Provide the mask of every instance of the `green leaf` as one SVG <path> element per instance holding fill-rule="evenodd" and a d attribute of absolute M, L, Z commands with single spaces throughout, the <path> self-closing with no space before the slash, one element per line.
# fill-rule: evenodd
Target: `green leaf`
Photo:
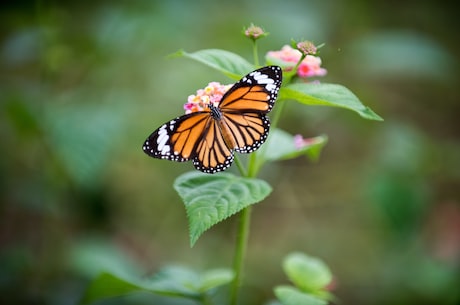
<path fill-rule="evenodd" d="M 299 83 L 294 83 L 281 88 L 279 98 L 282 99 L 291 99 L 307 105 L 320 105 L 345 108 L 354 111 L 364 118 L 374 120 L 382 121 L 383 119 L 375 113 L 368 107 L 364 106 L 361 102 L 350 90 L 343 86 L 335 84 Z"/>
<path fill-rule="evenodd" d="M 262 180 L 251 178 L 238 177 L 228 173 L 222 173 L 215 175 L 204 174 L 199 172 L 190 172 L 182 175 L 177 178 L 174 183 L 174 187 L 182 199 L 185 205 L 189 221 L 191 246 L 193 246 L 201 234 L 212 226 L 238 212 L 249 205 L 259 202 L 269 195 L 272 189 L 269 184 Z"/>
<path fill-rule="evenodd" d="M 213 269 L 205 271 L 201 274 L 190 269 L 178 266 L 170 266 L 162 269 L 151 278 L 143 278 L 125 275 L 115 274 L 108 272 L 103 272 L 92 281 L 87 290 L 81 303 L 86 304 L 102 299 L 121 296 L 136 292 L 150 292 L 158 295 L 185 298 L 198 300 L 206 293 L 219 286 L 229 283 L 233 278 L 233 272 L 228 269 Z"/>
<path fill-rule="evenodd" d="M 327 301 L 318 298 L 310 294 L 299 291 L 297 288 L 289 286 L 279 286 L 274 289 L 275 294 L 280 301 L 284 305 L 326 305 Z"/>
<path fill-rule="evenodd" d="M 121 278 L 109 273 L 104 272 L 94 279 L 91 283 L 87 289 L 83 298 L 80 304 L 89 304 L 95 301 L 105 298 L 120 296 L 128 294 L 132 292 L 142 290 L 139 286 Z"/>
<path fill-rule="evenodd" d="M 280 129 L 275 129 L 271 131 L 266 143 L 259 149 L 258 153 L 266 160 L 270 160 L 270 161 L 291 159 L 305 155 L 309 157 L 312 161 L 316 161 L 319 157 L 321 150 L 327 142 L 327 136 L 324 135 L 305 139 L 302 147 L 296 147 L 295 141 L 295 137 Z"/>
<path fill-rule="evenodd" d="M 224 268 L 207 270 L 201 273 L 191 270 L 191 269 L 179 266 L 171 266 L 164 268 L 153 277 L 149 289 L 153 288 L 162 294 L 176 295 L 191 297 L 204 294 L 217 287 L 228 283 L 232 280 L 234 276 L 232 271 Z"/>
<path fill-rule="evenodd" d="M 145 287 L 154 288 L 158 294 L 176 296 L 184 296 L 193 298 L 199 295 L 199 287 L 200 275 L 196 272 L 186 267 L 172 265 L 163 268 L 150 279 L 149 286 L 143 286 Z"/>
<path fill-rule="evenodd" d="M 200 286 L 197 290 L 201 292 L 205 292 L 226 284 L 232 281 L 234 277 L 233 271 L 228 269 L 215 269 L 211 270 L 207 270 L 201 274 Z"/>
<path fill-rule="evenodd" d="M 180 50 L 172 55 L 174 56 L 181 56 L 189 58 L 205 64 L 223 73 L 227 76 L 233 79 L 238 80 L 244 75 L 255 69 L 255 67 L 243 58 L 236 54 L 225 50 L 215 49 L 206 49 L 190 53 Z"/>
<path fill-rule="evenodd" d="M 157 276 L 151 280 L 130 277 L 125 275 L 122 276 L 106 272 L 103 272 L 91 282 L 85 293 L 81 304 L 89 304 L 95 301 L 100 300 L 105 298 L 118 297 L 136 292 L 148 292 L 160 295 L 193 299 L 198 299 L 200 294 L 184 285 L 180 280 L 184 281 L 185 277 L 181 275 L 183 277 L 175 276 L 174 278 L 163 275 Z"/>
<path fill-rule="evenodd" d="M 283 262 L 283 269 L 289 278 L 300 290 L 320 296 L 327 297 L 327 293 L 324 288 L 332 281 L 332 276 L 328 267 L 319 259 L 297 252 L 295 252 L 288 255 Z"/>

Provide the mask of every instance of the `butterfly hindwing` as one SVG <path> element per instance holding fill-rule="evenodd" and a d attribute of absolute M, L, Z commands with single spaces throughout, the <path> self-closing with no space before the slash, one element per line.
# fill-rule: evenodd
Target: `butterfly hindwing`
<path fill-rule="evenodd" d="M 240 153 L 250 153 L 258 149 L 264 142 L 267 138 L 270 126 L 270 121 L 266 115 L 258 113 L 248 113 L 244 114 L 225 114 L 224 116 L 226 125 L 230 130 L 232 135 L 235 140 L 236 146 L 234 150 Z"/>
<path fill-rule="evenodd" d="M 217 122 L 213 119 L 209 126 L 204 133 L 196 148 L 196 153 L 193 159 L 193 163 L 196 169 L 206 173 L 214 173 L 223 171 L 231 165 L 234 159 L 233 151 L 227 146 Z"/>

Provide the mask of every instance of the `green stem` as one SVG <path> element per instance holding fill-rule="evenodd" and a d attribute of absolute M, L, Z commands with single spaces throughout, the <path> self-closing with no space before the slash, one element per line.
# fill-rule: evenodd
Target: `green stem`
<path fill-rule="evenodd" d="M 237 305 L 238 301 L 238 296 L 242 281 L 243 265 L 247 247 L 250 228 L 250 222 L 251 206 L 248 206 L 240 212 L 239 226 L 238 226 L 236 246 L 233 265 L 233 269 L 235 276 L 231 286 L 230 297 L 230 305 Z M 257 174 L 257 156 L 254 152 L 249 156 L 248 169 L 245 173 L 244 177 L 255 177 Z"/>
<path fill-rule="evenodd" d="M 236 246 L 233 265 L 234 276 L 235 276 L 231 285 L 230 296 L 230 305 L 237 305 L 238 303 L 239 290 L 242 282 L 243 265 L 247 247 L 250 228 L 250 223 L 251 205 L 241 210 L 240 215 L 239 224 L 237 234 Z M 256 154 L 254 153 L 249 156 L 248 167 L 246 171 L 237 157 L 235 158 L 235 162 L 237 165 L 240 172 L 243 177 L 255 177 L 257 173 L 257 161 Z M 258 67 L 259 65 L 258 52 L 256 39 L 253 42 L 253 57 L 255 66 Z"/>
<path fill-rule="evenodd" d="M 242 281 L 243 262 L 247 248 L 249 233 L 250 223 L 251 205 L 241 211 L 238 230 L 236 250 L 234 259 L 233 268 L 235 276 L 231 286 L 230 297 L 230 305 L 237 305 L 238 301 L 239 288 L 240 288 Z"/>
<path fill-rule="evenodd" d="M 253 42 L 253 53 L 254 63 L 256 67 L 259 67 L 259 65 L 258 52 L 257 43 L 255 39 Z"/>
<path fill-rule="evenodd" d="M 257 156 L 258 156 L 257 152 L 255 153 L 253 153 L 249 156 L 248 169 L 246 178 L 247 177 L 253 178 L 257 176 L 258 170 L 257 171 L 258 165 L 257 167 L 258 162 L 257 162 L 258 160 Z"/>
<path fill-rule="evenodd" d="M 200 299 L 201 303 L 204 305 L 212 305 L 213 303 L 207 294 L 206 293 L 202 295 Z"/>
<path fill-rule="evenodd" d="M 273 112 L 273 116 L 271 122 L 270 127 L 273 131 L 277 126 L 280 118 L 285 106 L 285 101 L 278 99 L 276 103 L 276 107 Z"/>
<path fill-rule="evenodd" d="M 245 169 L 237 155 L 235 154 L 234 158 L 235 164 L 236 164 L 239 171 L 241 175 L 241 176 L 246 177 L 247 175 L 247 173 Z"/>
<path fill-rule="evenodd" d="M 304 55 L 303 53 L 301 57 L 299 60 L 296 65 L 292 70 L 293 71 L 296 73 L 296 72 L 299 67 L 301 63 L 306 57 L 305 53 Z"/>

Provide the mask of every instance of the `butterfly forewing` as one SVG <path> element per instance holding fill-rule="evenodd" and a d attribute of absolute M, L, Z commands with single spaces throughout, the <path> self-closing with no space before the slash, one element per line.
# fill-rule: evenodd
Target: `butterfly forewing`
<path fill-rule="evenodd" d="M 254 71 L 245 76 L 232 87 L 223 97 L 220 103 L 220 109 L 224 112 L 232 111 L 241 112 L 255 112 L 266 113 L 270 112 L 277 97 L 280 86 L 281 86 L 282 76 L 281 68 L 277 66 L 269 66 Z"/>
<path fill-rule="evenodd" d="M 216 173 L 226 169 L 232 164 L 234 157 L 232 152 L 249 153 L 257 150 L 266 139 L 269 131 L 270 123 L 266 114 L 271 111 L 278 94 L 282 78 L 281 68 L 276 66 L 269 66 L 251 72 L 235 84 L 222 98 L 219 105 L 213 107 L 214 115 L 209 108 L 200 112 L 196 112 L 179 117 L 164 124 L 150 135 L 144 143 L 143 149 L 146 154 L 153 157 L 182 162 L 192 159 L 196 169 L 206 173 Z"/>
<path fill-rule="evenodd" d="M 196 145 L 202 136 L 200 130 L 203 130 L 211 119 L 208 112 L 200 112 L 184 115 L 172 120 L 164 124 L 150 135 L 144 143 L 143 148 L 145 153 L 152 157 L 181 162 L 190 160 L 194 153 Z"/>

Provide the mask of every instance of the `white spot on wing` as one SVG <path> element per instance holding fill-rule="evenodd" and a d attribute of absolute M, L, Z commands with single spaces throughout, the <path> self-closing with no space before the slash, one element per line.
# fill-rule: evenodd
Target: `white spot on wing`
<path fill-rule="evenodd" d="M 161 151 L 161 154 L 165 154 L 165 153 L 170 151 L 170 149 L 169 145 L 165 144 L 168 142 L 169 138 L 169 136 L 166 129 L 167 125 L 165 124 L 159 129 L 158 134 L 157 142 L 158 146 L 157 146 L 159 151 Z"/>
<path fill-rule="evenodd" d="M 271 78 L 266 74 L 262 74 L 261 72 L 257 71 L 250 74 L 258 84 L 263 85 L 265 85 L 265 89 L 268 91 L 274 91 L 277 87 L 275 84 L 275 80 Z"/>
<path fill-rule="evenodd" d="M 161 151 L 161 154 L 164 155 L 168 155 L 170 151 L 170 146 L 168 145 L 164 145 Z"/>

